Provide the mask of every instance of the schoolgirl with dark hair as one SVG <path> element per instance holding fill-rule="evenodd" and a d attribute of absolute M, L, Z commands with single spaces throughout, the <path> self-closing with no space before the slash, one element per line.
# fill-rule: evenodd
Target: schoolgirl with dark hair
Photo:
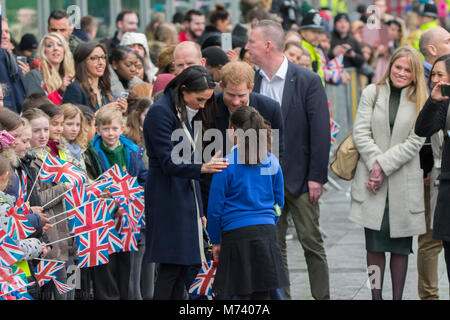
<path fill-rule="evenodd" d="M 265 300 L 270 298 L 270 291 L 289 285 L 283 264 L 277 238 L 276 224 L 284 204 L 284 188 L 282 170 L 276 157 L 271 154 L 270 128 L 254 107 L 239 108 L 231 115 L 230 122 L 231 126 L 230 137 L 235 146 L 227 157 L 230 165 L 227 169 L 213 176 L 210 189 L 207 214 L 208 218 L 208 230 L 213 249 L 214 259 L 219 261 L 212 292 L 241 300 Z"/>

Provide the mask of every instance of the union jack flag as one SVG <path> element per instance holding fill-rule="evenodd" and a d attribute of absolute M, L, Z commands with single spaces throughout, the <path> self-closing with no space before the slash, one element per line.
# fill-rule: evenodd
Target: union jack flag
<path fill-rule="evenodd" d="M 110 246 L 109 241 L 109 226 L 104 226 L 77 236 L 78 252 L 79 258 L 79 262 L 78 267 L 80 268 L 93 267 L 108 263 L 109 261 L 109 256 L 108 251 Z"/>
<path fill-rule="evenodd" d="M 340 126 L 334 119 L 330 119 L 330 132 L 331 134 L 330 147 L 333 147 L 334 143 L 335 144 L 337 136 L 340 131 Z"/>
<path fill-rule="evenodd" d="M 86 190 L 88 194 L 92 194 L 96 196 L 97 197 L 103 192 L 111 185 L 114 183 L 114 180 L 110 179 L 104 179 L 106 180 L 101 180 L 88 186 L 87 186 Z"/>
<path fill-rule="evenodd" d="M 27 279 L 25 273 L 21 269 L 16 266 L 4 266 L 0 265 L 0 290 L 1 294 L 4 294 L 19 290 L 26 287 L 27 285 Z"/>
<path fill-rule="evenodd" d="M 96 201 L 95 196 L 91 195 L 88 195 L 88 194 L 84 185 L 79 185 L 81 186 L 76 186 L 69 191 L 64 195 L 64 199 L 66 210 L 71 210 L 81 206 L 86 203 Z"/>
<path fill-rule="evenodd" d="M 140 236 L 140 232 L 135 232 L 131 226 L 123 226 L 121 234 L 122 236 L 123 252 L 131 252 L 138 251 L 138 243 Z"/>
<path fill-rule="evenodd" d="M 21 170 L 21 173 L 19 181 L 19 193 L 18 198 L 16 202 L 16 206 L 20 207 L 24 205 L 26 201 L 27 191 L 27 175 L 25 171 L 26 170 Z"/>
<path fill-rule="evenodd" d="M 144 207 L 140 199 L 135 199 L 128 205 L 123 203 L 119 206 L 121 206 L 122 210 L 121 210 L 124 215 L 125 220 L 124 223 L 125 226 L 130 226 L 133 232 L 138 233 L 140 233 L 143 215 L 143 211 Z"/>
<path fill-rule="evenodd" d="M 24 253 L 16 244 L 13 239 L 10 238 L 5 231 L 0 229 L 0 265 L 2 264 L 6 266 L 14 265 L 18 260 L 22 257 Z"/>
<path fill-rule="evenodd" d="M 31 223 L 27 219 L 24 214 L 29 211 L 27 207 L 23 206 L 21 207 L 12 207 L 8 208 L 6 212 L 9 217 L 8 226 L 8 234 L 12 239 L 17 240 L 21 240 L 25 239 L 35 232 L 36 232 L 36 229 L 32 227 Z"/>
<path fill-rule="evenodd" d="M 189 293 L 199 295 L 207 296 L 212 297 L 217 295 L 212 292 L 213 281 L 214 282 L 216 272 L 218 263 L 218 261 L 203 261 L 202 266 L 197 276 L 192 284 L 189 289 Z"/>
<path fill-rule="evenodd" d="M 53 281 L 60 295 L 64 294 L 68 292 L 69 292 L 74 289 L 68 285 L 60 281 L 55 278 L 53 278 Z"/>
<path fill-rule="evenodd" d="M 53 261 L 45 260 L 41 260 L 37 266 L 35 268 L 35 276 L 39 286 L 41 287 L 56 277 L 57 272 L 62 269 L 65 265 L 65 262 Z"/>
<path fill-rule="evenodd" d="M 108 212 L 107 202 L 102 199 L 90 202 L 83 205 L 74 209 L 70 212 L 68 214 L 69 219 L 70 231 L 75 234 L 80 234 L 80 233 L 89 231 L 102 226 L 110 220 L 112 216 Z"/>
<path fill-rule="evenodd" d="M 344 68 L 343 55 L 339 55 L 329 61 L 327 67 L 324 71 L 326 70 L 325 75 L 325 80 L 334 84 L 339 85 L 342 81 L 342 73 Z"/>
<path fill-rule="evenodd" d="M 132 199 L 144 196 L 144 188 L 140 186 L 138 182 L 136 177 L 132 177 L 132 178 L 120 181 L 115 184 L 110 185 L 108 188 L 110 191 L 113 198 L 120 204 L 124 203 L 128 203 L 132 201 Z"/>
<path fill-rule="evenodd" d="M 113 167 L 103 173 L 100 177 L 100 179 L 107 179 L 105 180 L 111 179 L 115 182 L 119 182 L 123 180 L 133 178 L 127 172 L 123 170 L 116 164 Z"/>
<path fill-rule="evenodd" d="M 114 226 L 113 227 L 109 229 L 109 248 L 108 253 L 110 254 L 123 251 L 123 246 L 122 237 L 118 232 Z"/>
<path fill-rule="evenodd" d="M 40 180 L 44 182 L 64 182 L 69 183 L 76 186 L 86 183 L 88 179 L 87 175 L 83 171 L 72 164 L 56 157 L 52 156 L 51 154 L 47 154 L 41 169 L 40 174 Z"/>

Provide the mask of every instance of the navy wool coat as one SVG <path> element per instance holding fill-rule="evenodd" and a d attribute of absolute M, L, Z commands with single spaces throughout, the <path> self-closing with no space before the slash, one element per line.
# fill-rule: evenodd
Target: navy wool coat
<path fill-rule="evenodd" d="M 325 184 L 328 180 L 328 165 L 330 146 L 330 119 L 327 98 L 324 88 L 318 75 L 307 69 L 289 62 L 286 77 L 281 105 L 284 136 L 284 154 L 281 165 L 287 190 L 295 196 L 299 196 L 304 193 L 309 192 L 307 181 L 313 181 Z M 253 91 L 259 93 L 261 89 L 262 76 L 258 71 L 255 75 L 255 85 Z"/>
<path fill-rule="evenodd" d="M 193 265 L 201 263 L 197 214 L 196 197 L 197 196 L 201 217 L 203 213 L 199 182 L 202 164 L 195 164 L 191 154 L 186 156 L 192 161 L 188 163 L 175 164 L 171 159 L 172 151 L 179 142 L 189 141 L 186 136 L 181 136 L 173 142 L 171 138 L 174 131 L 181 128 L 175 109 L 174 102 L 173 90 L 169 90 L 165 95 L 152 105 L 145 119 L 143 130 L 149 162 L 147 182 L 145 189 L 146 239 L 146 259 L 150 262 L 183 265 Z M 195 180 L 196 195 L 191 180 Z M 193 136 L 190 126 L 186 124 L 190 131 L 191 136 Z"/>

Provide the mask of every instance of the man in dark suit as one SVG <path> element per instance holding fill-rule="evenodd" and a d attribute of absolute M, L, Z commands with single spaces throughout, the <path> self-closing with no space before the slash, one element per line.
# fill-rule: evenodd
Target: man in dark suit
<path fill-rule="evenodd" d="M 272 147 L 272 153 L 282 160 L 284 148 L 282 117 L 280 104 L 274 100 L 257 93 L 252 92 L 254 84 L 254 79 L 255 73 L 252 67 L 248 63 L 237 61 L 226 64 L 222 69 L 221 88 L 223 92 L 217 95 L 216 98 L 218 108 L 218 112 L 215 123 L 215 128 L 221 131 L 223 139 L 223 155 L 229 154 L 231 150 L 226 148 L 228 136 L 225 130 L 229 129 L 229 119 L 231 114 L 240 107 L 251 106 L 257 110 L 271 127 L 273 136 Z M 228 141 L 228 148 L 233 145 Z"/>
<path fill-rule="evenodd" d="M 246 47 L 250 55 L 250 61 L 261 68 L 256 74 L 254 91 L 277 100 L 281 105 L 284 133 L 284 144 L 285 148 L 282 166 L 285 184 L 285 207 L 278 223 L 279 239 L 285 265 L 287 270 L 286 246 L 285 237 L 287 229 L 287 213 L 291 213 L 300 242 L 303 247 L 309 275 L 312 296 L 316 299 L 329 299 L 329 276 L 327 260 L 319 227 L 319 216 L 320 212 L 318 201 L 323 192 L 323 186 L 327 181 L 327 177 L 330 143 L 330 120 L 326 94 L 320 79 L 315 73 L 288 61 L 284 54 L 284 33 L 280 24 L 267 20 L 263 20 L 255 25 L 249 37 L 249 41 Z M 290 297 L 289 288 L 285 288 L 286 296 Z"/>

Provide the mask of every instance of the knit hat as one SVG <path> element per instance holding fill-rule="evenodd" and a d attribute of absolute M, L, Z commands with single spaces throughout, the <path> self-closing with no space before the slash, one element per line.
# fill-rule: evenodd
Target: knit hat
<path fill-rule="evenodd" d="M 348 21 L 350 24 L 350 19 L 348 15 L 349 14 L 343 13 L 337 13 L 334 19 L 334 24 L 336 24 L 336 22 L 342 19 L 344 19 Z"/>
<path fill-rule="evenodd" d="M 32 34 L 25 34 L 21 39 L 19 46 L 19 47 L 22 51 L 27 50 L 32 50 L 37 48 L 38 47 L 38 43 L 36 37 Z"/>
<path fill-rule="evenodd" d="M 427 3 L 421 3 L 419 9 L 419 16 L 421 16 L 432 17 L 437 18 L 437 8 L 433 1 L 431 1 Z"/>
<path fill-rule="evenodd" d="M 223 66 L 229 62 L 229 60 L 226 54 L 222 49 L 215 46 L 214 46 L 206 48 L 202 52 L 202 56 L 206 59 L 206 63 L 210 66 L 212 67 L 216 67 L 220 65 Z"/>
<path fill-rule="evenodd" d="M 304 17 L 299 28 L 300 30 L 305 29 L 312 29 L 322 31 L 324 31 L 323 22 L 321 17 L 319 13 L 315 11 L 309 11 Z"/>

